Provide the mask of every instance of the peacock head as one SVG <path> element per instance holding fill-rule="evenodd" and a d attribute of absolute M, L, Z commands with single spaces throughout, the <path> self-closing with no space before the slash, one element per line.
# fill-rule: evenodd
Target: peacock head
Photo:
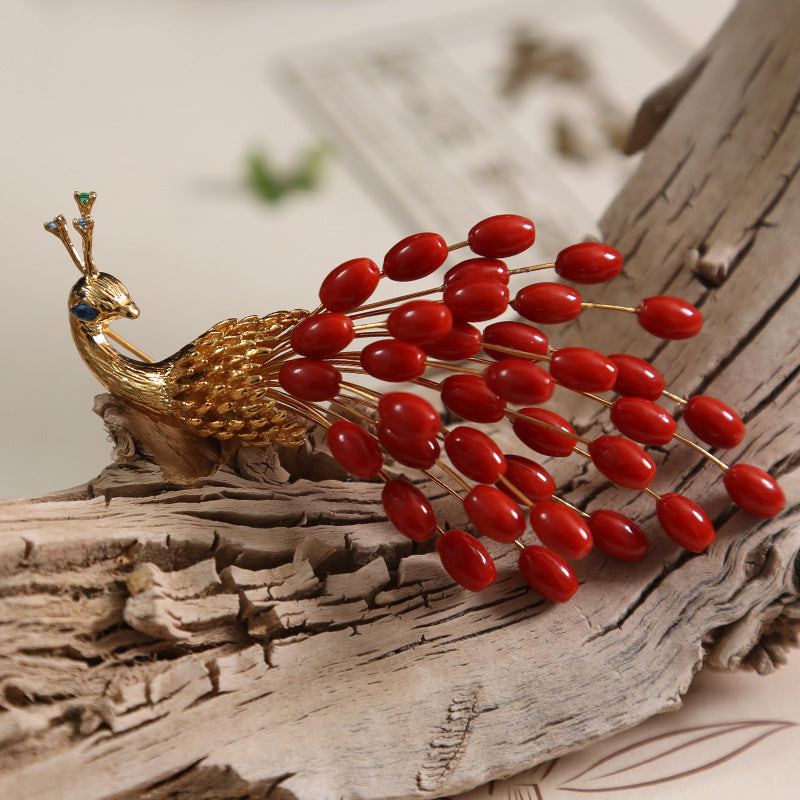
<path fill-rule="evenodd" d="M 61 215 L 44 224 L 45 229 L 61 240 L 82 276 L 71 290 L 68 301 L 68 308 L 72 317 L 90 328 L 101 327 L 118 318 L 135 319 L 140 313 L 124 284 L 112 275 L 96 271 L 92 254 L 92 238 L 94 221 L 90 214 L 96 196 L 95 192 L 77 192 L 73 194 L 80 210 L 80 218 L 73 219 L 73 226 L 80 235 L 82 242 L 82 258 L 71 242 L 65 218 Z"/>

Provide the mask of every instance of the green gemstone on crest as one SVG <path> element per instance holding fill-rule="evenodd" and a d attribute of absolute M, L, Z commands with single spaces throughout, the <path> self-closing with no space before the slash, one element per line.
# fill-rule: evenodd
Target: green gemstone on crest
<path fill-rule="evenodd" d="M 91 196 L 91 192 L 82 192 L 78 194 L 78 200 L 81 205 L 86 205 L 89 201 Z"/>

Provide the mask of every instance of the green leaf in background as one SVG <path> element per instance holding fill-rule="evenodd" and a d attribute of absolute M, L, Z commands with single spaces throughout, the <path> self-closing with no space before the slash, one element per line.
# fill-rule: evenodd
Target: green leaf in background
<path fill-rule="evenodd" d="M 251 151 L 246 158 L 245 184 L 256 197 L 266 203 L 275 204 L 285 200 L 287 196 L 299 191 L 313 191 L 319 187 L 330 153 L 329 147 L 320 144 L 301 153 L 293 166 L 287 169 L 277 167 L 264 150 Z"/>

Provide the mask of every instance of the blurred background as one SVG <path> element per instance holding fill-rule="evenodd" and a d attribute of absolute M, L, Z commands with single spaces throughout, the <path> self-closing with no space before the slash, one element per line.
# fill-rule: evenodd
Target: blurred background
<path fill-rule="evenodd" d="M 153 358 L 168 356 L 222 318 L 314 305 L 319 281 L 333 266 L 362 254 L 378 260 L 398 238 L 419 230 L 437 230 L 452 242 L 484 215 L 510 211 L 536 219 L 539 253 L 546 261 L 560 248 L 593 232 L 597 218 L 635 164 L 618 150 L 642 96 L 671 75 L 710 36 L 732 6 L 731 0 L 606 0 L 514 0 L 296 0 L 201 2 L 197 0 L 4 0 L 0 9 L 0 74 L 3 277 L 3 312 L 0 316 L 0 498 L 32 496 L 75 485 L 95 476 L 110 458 L 110 444 L 90 405 L 101 387 L 80 361 L 69 334 L 65 298 L 78 275 L 60 244 L 41 229 L 55 214 L 76 215 L 73 190 L 97 190 L 94 259 L 126 284 L 142 312 L 139 320 L 117 322 L 116 330 Z"/>

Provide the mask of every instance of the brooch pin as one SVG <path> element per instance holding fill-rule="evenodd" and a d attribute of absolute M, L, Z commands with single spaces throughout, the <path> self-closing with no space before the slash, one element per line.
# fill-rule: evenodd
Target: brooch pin
<path fill-rule="evenodd" d="M 109 392 L 147 414 L 199 436 L 243 444 L 300 446 L 313 423 L 325 428 L 331 453 L 343 468 L 358 478 L 383 480 L 382 503 L 389 521 L 415 542 L 437 536 L 436 549 L 448 574 L 463 587 L 479 592 L 497 577 L 493 560 L 480 540 L 465 530 L 447 529 L 420 488 L 406 478 L 391 478 L 384 470 L 385 455 L 419 472 L 461 503 L 473 528 L 486 537 L 519 548 L 519 569 L 530 586 L 549 600 L 566 602 L 579 585 L 568 560 L 585 557 L 594 546 L 613 558 L 634 562 L 645 555 L 649 543 L 639 525 L 614 509 L 585 511 L 560 498 L 548 470 L 527 456 L 505 453 L 478 425 L 507 421 L 518 439 L 528 450 L 551 457 L 581 456 L 618 487 L 645 492 L 654 499 L 657 518 L 667 534 L 685 549 L 701 553 L 716 537 L 711 520 L 693 500 L 675 492 L 659 494 L 650 488 L 657 467 L 644 447 L 676 443 L 693 448 L 723 472 L 723 486 L 739 508 L 762 519 L 776 516 L 786 504 L 784 493 L 769 473 L 749 464 L 728 465 L 703 446 L 677 433 L 676 419 L 655 401 L 663 399 L 680 405 L 683 423 L 710 448 L 735 448 L 746 434 L 743 422 L 726 403 L 702 394 L 685 399 L 667 390 L 661 374 L 646 361 L 630 354 L 604 355 L 586 347 L 553 348 L 539 326 L 566 323 L 588 310 L 629 313 L 647 333 L 665 339 L 686 339 L 699 333 L 703 320 L 698 308 L 674 296 L 645 297 L 634 308 L 587 302 L 572 285 L 547 281 L 528 284 L 509 301 L 509 277 L 549 269 L 569 283 L 598 284 L 614 278 L 622 269 L 622 255 L 603 243 L 585 242 L 566 247 L 553 262 L 509 270 L 503 259 L 525 252 L 534 243 L 535 227 L 529 219 L 505 213 L 476 223 L 465 241 L 449 246 L 438 233 L 419 233 L 401 240 L 386 253 L 381 270 L 370 258 L 353 258 L 333 269 L 321 283 L 318 307 L 222 321 L 171 356 L 155 363 L 108 328 L 116 318 L 137 318 L 139 311 L 121 281 L 96 269 L 92 254 L 94 192 L 75 192 L 80 216 L 72 221 L 82 243 L 82 254 L 74 248 L 63 215 L 44 225 L 61 240 L 82 275 L 69 294 L 71 335 L 85 363 Z M 607 407 L 618 434 L 586 438 L 556 412 L 544 407 L 557 385 Z M 381 279 L 407 283 L 434 274 L 452 251 L 467 247 L 476 255 L 448 269 L 440 285 L 383 301 L 368 302 Z M 417 390 L 432 390 L 462 423 L 444 429 L 439 413 Z M 382 393 L 357 382 L 364 375 L 410 388 Z M 526 321 L 494 321 L 510 307 Z M 120 354 L 111 341 L 130 351 L 135 359 Z M 539 543 L 526 543 L 528 525 Z"/>

